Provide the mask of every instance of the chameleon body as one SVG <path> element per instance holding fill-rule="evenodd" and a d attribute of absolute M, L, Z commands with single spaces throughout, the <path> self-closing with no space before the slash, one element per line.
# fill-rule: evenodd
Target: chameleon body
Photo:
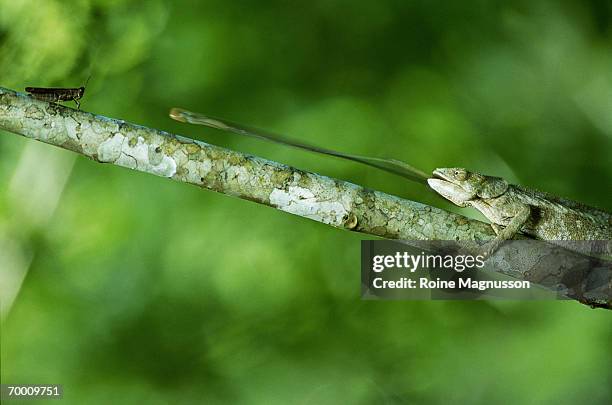
<path fill-rule="evenodd" d="M 460 207 L 473 207 L 482 213 L 491 222 L 499 241 L 510 239 L 519 232 L 541 240 L 557 241 L 578 240 L 604 240 L 609 242 L 612 237 L 612 215 L 602 210 L 545 193 L 510 184 L 501 178 L 482 175 L 462 168 L 441 168 L 433 171 L 433 178 L 428 179 L 429 186 L 439 194 Z"/>

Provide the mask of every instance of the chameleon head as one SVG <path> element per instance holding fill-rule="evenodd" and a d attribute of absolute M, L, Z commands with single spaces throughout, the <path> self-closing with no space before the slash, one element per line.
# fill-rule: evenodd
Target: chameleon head
<path fill-rule="evenodd" d="M 468 206 L 470 201 L 479 198 L 494 198 L 499 196 L 507 190 L 509 184 L 502 179 L 494 177 L 486 176 L 468 171 L 462 168 L 438 168 L 433 171 L 433 178 L 428 179 L 428 183 L 431 188 L 445 198 L 457 205 L 463 207 Z"/>

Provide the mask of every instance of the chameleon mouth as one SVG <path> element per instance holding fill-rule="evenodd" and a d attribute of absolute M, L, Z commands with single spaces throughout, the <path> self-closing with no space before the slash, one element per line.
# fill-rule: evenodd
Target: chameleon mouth
<path fill-rule="evenodd" d="M 445 175 L 443 171 L 438 169 L 435 169 L 432 173 L 433 178 L 435 179 L 439 179 L 447 181 L 451 181 L 451 179 L 450 179 L 446 176 Z"/>
<path fill-rule="evenodd" d="M 474 197 L 471 193 L 467 192 L 461 187 L 452 183 L 443 178 L 431 178 L 427 180 L 429 186 L 436 192 L 443 197 L 449 200 L 455 204 L 461 206 L 465 206 L 464 204 L 468 201 L 472 200 Z"/>

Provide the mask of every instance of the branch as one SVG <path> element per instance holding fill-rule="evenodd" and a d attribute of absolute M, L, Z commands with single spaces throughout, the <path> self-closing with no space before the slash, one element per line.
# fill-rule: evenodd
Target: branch
<path fill-rule="evenodd" d="M 249 200 L 333 226 L 387 238 L 411 239 L 474 240 L 490 239 L 494 234 L 488 225 L 462 216 L 379 192 L 366 189 L 350 183 L 303 171 L 278 163 L 161 131 L 37 100 L 23 94 L 0 88 L 0 128 L 36 140 L 67 149 L 102 163 L 109 163 L 195 185 L 203 188 Z"/>
<path fill-rule="evenodd" d="M 391 239 L 416 240 L 454 240 L 477 241 L 491 240 L 496 235 L 488 224 L 433 207 L 362 187 L 351 183 L 300 170 L 278 163 L 154 129 L 34 99 L 27 95 L 0 87 L 0 128 L 29 138 L 67 149 L 101 163 L 109 163 L 171 179 L 262 204 L 335 227 Z M 528 269 L 518 275 L 527 280 Z"/>

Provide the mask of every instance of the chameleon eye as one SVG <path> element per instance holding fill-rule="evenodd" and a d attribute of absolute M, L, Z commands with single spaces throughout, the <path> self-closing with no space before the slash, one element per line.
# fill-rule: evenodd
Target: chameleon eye
<path fill-rule="evenodd" d="M 461 180 L 461 181 L 466 179 L 467 175 L 466 171 L 458 169 L 457 169 L 452 172 L 457 180 Z"/>

